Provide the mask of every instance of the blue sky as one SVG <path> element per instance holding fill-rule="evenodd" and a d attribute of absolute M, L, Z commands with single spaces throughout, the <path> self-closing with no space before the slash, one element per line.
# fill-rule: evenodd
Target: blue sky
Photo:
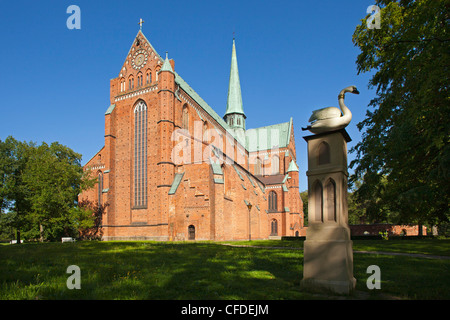
<path fill-rule="evenodd" d="M 348 95 L 346 102 L 353 114 L 353 119 L 347 129 L 353 141 L 349 143 L 349 149 L 362 139 L 356 124 L 364 119 L 368 103 L 376 94 L 368 88 L 369 74 L 357 75 L 355 60 L 360 50 L 352 44 L 352 35 L 356 27 L 365 16 L 368 5 L 374 4 L 374 0 L 275 1 L 133 1 L 112 1 L 58 0 L 20 1 L 2 1 L 0 5 L 0 31 L 2 72 L 0 78 L 0 140 L 12 135 L 19 140 L 51 143 L 56 140 L 83 155 L 83 165 L 104 145 L 104 113 L 109 105 L 109 81 L 117 76 L 139 28 L 138 23 L 140 18 L 144 19 L 143 32 L 161 56 L 168 50 L 169 57 L 175 60 L 175 69 L 206 102 L 220 115 L 225 114 L 231 57 L 232 39 L 235 32 L 238 63 L 247 128 L 254 128 L 288 121 L 293 116 L 300 178 L 300 191 L 307 190 L 306 142 L 301 138 L 309 134 L 300 128 L 306 126 L 312 111 L 326 106 L 338 106 L 337 95 L 342 88 L 356 84 L 361 95 Z M 73 4 L 81 8 L 81 30 L 70 30 L 65 26 L 70 14 L 66 13 L 67 7 Z M 355 157 L 350 153 L 349 161 Z"/>

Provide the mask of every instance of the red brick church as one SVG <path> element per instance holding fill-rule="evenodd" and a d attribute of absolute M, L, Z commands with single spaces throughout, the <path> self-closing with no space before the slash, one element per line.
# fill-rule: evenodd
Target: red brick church
<path fill-rule="evenodd" d="M 105 145 L 84 165 L 84 170 L 88 170 L 99 179 L 95 187 L 79 195 L 79 199 L 88 199 L 108 206 L 102 221 L 103 240 L 225 240 L 266 239 L 272 237 L 305 235 L 303 207 L 299 192 L 299 174 L 296 162 L 296 151 L 292 118 L 287 122 L 254 129 L 246 129 L 236 54 L 235 43 L 233 39 L 231 66 L 227 104 L 223 118 L 200 97 L 176 71 L 174 61 L 161 57 L 141 31 L 139 31 L 116 78 L 110 80 L 110 104 L 105 113 Z"/>

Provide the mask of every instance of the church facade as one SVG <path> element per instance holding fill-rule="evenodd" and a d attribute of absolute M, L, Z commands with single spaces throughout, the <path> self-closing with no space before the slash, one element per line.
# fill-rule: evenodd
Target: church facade
<path fill-rule="evenodd" d="M 108 205 L 102 220 L 102 240 L 228 240 L 267 239 L 272 237 L 305 235 L 303 207 L 299 191 L 299 176 L 296 158 L 293 120 L 260 128 L 246 129 L 235 45 L 233 41 L 228 97 L 225 115 L 221 117 L 201 98 L 175 70 L 175 61 L 161 57 L 141 31 L 139 31 L 116 78 L 110 80 L 110 104 L 105 113 L 105 144 L 84 166 L 84 170 L 99 178 L 97 185 L 79 195 L 79 199 L 86 199 Z"/>

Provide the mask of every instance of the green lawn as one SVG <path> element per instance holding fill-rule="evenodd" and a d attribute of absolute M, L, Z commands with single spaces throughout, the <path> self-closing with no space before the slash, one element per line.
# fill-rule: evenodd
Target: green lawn
<path fill-rule="evenodd" d="M 91 242 L 0 245 L 0 299 L 240 299 L 244 300 L 283 299 L 327 299 L 333 297 L 312 295 L 301 290 L 300 286 L 303 270 L 303 250 L 292 250 L 287 247 L 303 248 L 303 241 L 251 241 L 252 245 L 272 247 L 286 247 L 286 249 L 232 247 L 210 242 L 187 242 L 167 243 L 141 241 L 137 242 Z M 450 260 L 428 259 L 412 257 L 354 253 L 354 274 L 357 281 L 357 293 L 365 293 L 367 298 L 382 299 L 391 296 L 409 299 L 450 299 Z M 446 240 L 415 240 L 411 241 L 354 241 L 354 250 L 410 252 L 440 255 L 450 255 L 450 242 Z M 69 290 L 65 283 L 69 276 L 66 272 L 68 265 L 78 265 L 81 270 L 81 290 Z M 368 265 L 378 265 L 381 270 L 381 290 L 369 290 L 366 286 Z M 233 244 L 248 244 L 248 242 L 233 242 Z"/>
<path fill-rule="evenodd" d="M 404 240 L 397 239 L 388 241 L 376 240 L 353 240 L 353 247 L 354 251 L 371 251 L 398 252 L 420 254 L 437 255 L 450 256 L 450 239 L 436 239 Z M 303 248 L 303 241 L 299 240 L 286 240 L 282 241 L 278 240 L 255 240 L 250 242 L 246 241 L 233 241 L 223 242 L 232 245 L 248 245 L 274 247 L 282 247 Z"/>

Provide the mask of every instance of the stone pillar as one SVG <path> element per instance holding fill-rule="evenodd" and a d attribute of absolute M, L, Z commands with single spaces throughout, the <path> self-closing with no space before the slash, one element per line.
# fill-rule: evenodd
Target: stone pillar
<path fill-rule="evenodd" d="M 304 137 L 308 145 L 308 219 L 309 223 L 304 244 L 304 270 L 303 279 L 301 283 L 302 287 L 309 289 L 325 289 L 340 294 L 349 294 L 355 288 L 356 280 L 353 276 L 353 252 L 348 223 L 347 188 L 347 143 L 351 140 L 346 130 L 328 132 Z"/>

